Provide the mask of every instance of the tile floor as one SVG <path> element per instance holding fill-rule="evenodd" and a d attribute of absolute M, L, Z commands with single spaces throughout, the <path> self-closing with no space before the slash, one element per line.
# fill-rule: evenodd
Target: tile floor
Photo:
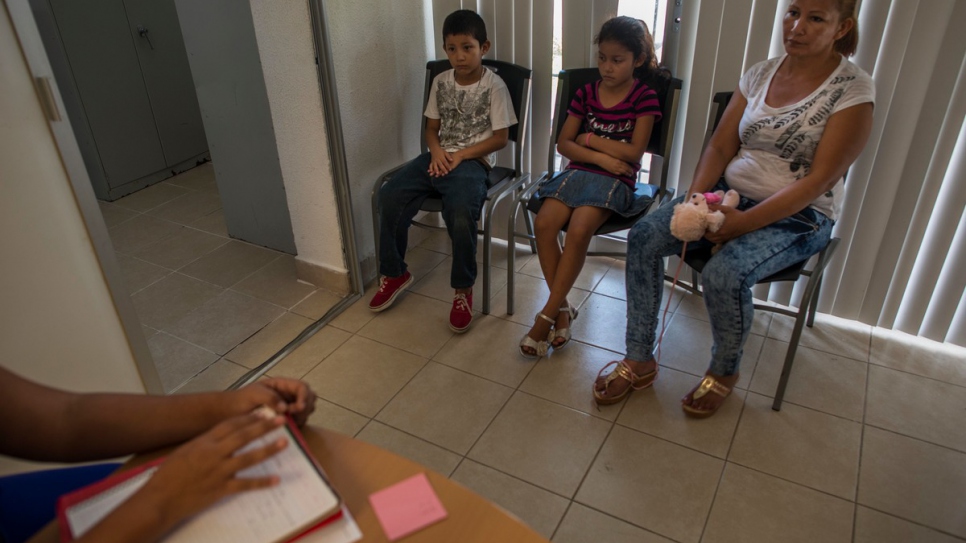
<path fill-rule="evenodd" d="M 126 286 L 129 291 L 166 392 L 180 391 L 191 382 L 192 387 L 207 387 L 208 383 L 229 384 L 273 355 L 340 300 L 340 296 L 296 280 L 293 256 L 229 238 L 211 163 L 207 163 L 111 203 L 99 202 Z"/>
<path fill-rule="evenodd" d="M 445 239 L 434 235 L 409 252 L 409 261 L 418 281 L 390 310 L 375 315 L 365 307 L 372 290 L 268 373 L 305 379 L 320 396 L 312 422 L 372 442 L 446 475 L 494 501 L 555 542 L 924 542 L 966 542 L 966 351 L 823 315 L 804 335 L 781 413 L 769 408 L 790 333 L 790 319 L 759 314 L 748 343 L 739 386 L 717 416 L 701 421 L 684 418 L 677 401 L 702 375 L 710 346 L 709 324 L 700 299 L 675 291 L 662 352 L 662 370 L 656 385 L 618 405 L 595 409 L 589 387 L 600 366 L 620 356 L 624 331 L 623 262 L 590 257 L 570 301 L 581 304 L 581 315 L 574 325 L 575 343 L 536 362 L 519 357 L 516 346 L 546 294 L 536 259 L 521 249 L 518 254 L 516 312 L 506 315 L 505 256 L 497 253 L 492 315 L 479 315 L 468 334 L 453 335 L 446 323 L 452 292 L 448 286 L 449 250 Z M 268 350 L 259 347 L 304 322 L 297 311 L 288 312 L 182 387 L 181 391 L 223 388 L 243 370 L 232 356 L 251 361 Z M 237 284 L 226 289 L 216 266 L 194 265 L 190 273 L 168 270 L 208 304 L 231 308 L 247 295 Z M 190 332 L 181 305 L 151 312 L 162 330 L 155 342 L 173 342 L 173 332 Z M 223 350 L 220 332 L 193 340 Z"/>

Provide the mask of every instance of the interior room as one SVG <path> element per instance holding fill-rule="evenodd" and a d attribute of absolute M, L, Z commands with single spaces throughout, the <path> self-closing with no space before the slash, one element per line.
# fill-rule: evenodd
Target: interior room
<path fill-rule="evenodd" d="M 480 236 L 472 325 L 462 335 L 448 328 L 453 250 L 445 228 L 411 228 L 406 260 L 415 281 L 389 311 L 375 313 L 367 306 L 380 285 L 372 190 L 381 175 L 420 154 L 427 61 L 445 58 L 440 28 L 447 13 L 470 8 L 483 16 L 493 46 L 484 57 L 530 68 L 527 126 L 496 162 L 510 168 L 520 145 L 519 187 L 562 165 L 551 138 L 559 71 L 598 66 L 594 36 L 604 21 L 621 14 L 640 19 L 650 27 L 661 63 L 682 83 L 665 155 L 644 160 L 642 185 L 664 178 L 676 197 L 686 193 L 715 117 L 714 95 L 735 89 L 742 74 L 758 62 L 783 54 L 782 23 L 790 0 L 480 0 L 330 1 L 128 0 L 91 5 L 55 0 L 5 0 L 0 15 L 0 220 L 3 225 L 0 366 L 38 383 L 71 391 L 173 395 L 234 389 L 270 376 L 304 380 L 318 397 L 308 424 L 376 446 L 470 490 L 553 542 L 886 541 L 966 542 L 966 232 L 966 33 L 966 3 L 953 0 L 864 0 L 859 3 L 860 44 L 851 61 L 873 77 L 876 103 L 869 142 L 845 176 L 843 205 L 832 235 L 840 240 L 824 268 L 814 324 L 797 333 L 795 317 L 757 310 L 734 390 L 714 417 L 699 421 L 683 414 L 679 400 L 702 379 L 712 346 L 712 328 L 702 296 L 664 282 L 658 379 L 615 405 L 596 406 L 591 387 L 602 366 L 625 356 L 627 266 L 622 256 L 588 256 L 568 300 L 580 310 L 572 326 L 573 346 L 530 360 L 518 348 L 549 293 L 540 261 L 525 238 L 525 210 L 514 215 L 514 193 L 493 208 L 489 255 Z M 756 286 L 753 295 L 764 307 L 807 307 L 809 277 Z M 0 455 L 0 476 L 54 467 Z M 627 231 L 593 242 L 592 250 L 625 252 Z M 788 352 L 794 360 L 780 412 L 773 407 Z M 122 63 L 133 71 L 123 80 L 105 67 Z M 418 220 L 441 227 L 437 213 L 423 212 Z M 100 39 L 86 35 L 93 24 L 104 24 Z M 666 269 L 672 277 L 680 260 L 671 256 Z"/>

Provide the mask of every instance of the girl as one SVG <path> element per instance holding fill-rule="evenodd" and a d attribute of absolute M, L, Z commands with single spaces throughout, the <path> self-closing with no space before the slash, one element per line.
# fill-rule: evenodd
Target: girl
<path fill-rule="evenodd" d="M 571 161 L 567 169 L 549 180 L 540 188 L 537 197 L 545 199 L 534 223 L 539 260 L 550 291 L 549 299 L 535 318 L 535 324 L 520 342 L 521 355 L 530 358 L 545 355 L 549 347 L 560 349 L 569 343 L 571 322 L 577 317 L 577 311 L 566 299 L 583 265 L 591 237 L 613 212 L 630 216 L 648 204 L 648 199 L 634 200 L 634 185 L 654 123 L 660 119 L 661 113 L 656 92 L 645 83 L 665 74 L 657 65 L 652 37 L 643 21 L 623 16 L 611 19 L 604 23 L 594 42 L 598 47 L 598 63 L 601 79 L 578 90 L 568 110 L 568 116 L 557 140 L 557 151 Z M 558 244 L 558 234 L 566 224 L 568 229 L 563 251 Z"/>

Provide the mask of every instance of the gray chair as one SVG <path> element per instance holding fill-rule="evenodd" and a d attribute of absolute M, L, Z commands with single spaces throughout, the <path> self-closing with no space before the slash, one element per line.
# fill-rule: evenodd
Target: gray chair
<path fill-rule="evenodd" d="M 826 247 L 819 252 L 814 266 L 810 269 L 805 268 L 811 257 L 761 280 L 756 284 L 763 284 L 784 281 L 796 281 L 803 276 L 809 278 L 802 299 L 802 306 L 798 308 L 755 303 L 755 309 L 777 313 L 795 318 L 795 322 L 786 355 L 781 375 L 773 403 L 772 409 L 779 412 L 804 325 L 813 326 L 823 274 L 840 241 L 838 238 L 832 238 Z M 684 261 L 692 269 L 690 285 L 679 281 L 679 285 L 695 294 L 702 295 L 698 276 L 712 256 L 710 248 L 696 248 L 685 253 Z M 706 142 L 720 121 L 724 111 L 732 96 L 732 91 L 715 94 L 709 119 L 709 127 Z"/>
<path fill-rule="evenodd" d="M 483 295 L 482 312 L 487 315 L 490 311 L 491 283 L 491 220 L 493 210 L 500 201 L 514 193 L 520 191 L 530 177 L 522 173 L 522 157 L 529 119 L 529 107 L 531 92 L 531 70 L 511 63 L 496 60 L 484 59 L 483 64 L 502 78 L 508 89 L 518 123 L 509 128 L 509 138 L 513 148 L 513 168 L 497 166 L 491 170 L 487 181 L 488 189 L 485 203 L 481 213 L 481 229 L 483 237 Z M 379 190 L 404 164 L 383 173 L 377 178 L 372 191 L 372 213 L 377 261 L 379 242 Z M 426 62 L 426 79 L 423 104 L 428 100 L 431 83 L 437 75 L 452 68 L 448 59 Z M 442 212 L 442 200 L 438 197 L 429 196 L 422 204 L 420 210 L 430 212 Z M 424 136 L 426 119 L 423 115 L 420 133 L 421 152 L 429 151 Z M 413 225 L 431 228 L 439 227 L 413 221 Z"/>
<path fill-rule="evenodd" d="M 508 219 L 508 261 L 507 314 L 514 314 L 514 279 L 515 239 L 520 238 L 529 240 L 532 252 L 536 252 L 531 215 L 539 211 L 543 200 L 532 198 L 541 182 L 555 175 L 554 166 L 557 139 L 567 117 L 567 110 L 576 92 L 585 85 L 601 79 L 597 67 L 561 70 L 558 78 L 552 135 L 548 156 L 548 168 L 537 181 L 531 184 L 517 196 Z M 638 198 L 649 198 L 651 202 L 662 201 L 673 195 L 673 190 L 667 188 L 667 170 L 664 166 L 664 159 L 669 156 L 678 110 L 682 83 L 681 79 L 669 78 L 660 85 L 655 84 L 662 112 L 662 118 L 653 128 L 646 152 L 660 158 L 661 172 L 649 171 L 648 183 L 636 183 L 635 193 Z M 626 217 L 614 214 L 595 232 L 595 236 L 625 242 L 624 238 L 616 237 L 615 233 L 629 229 L 648 211 L 650 204 L 637 215 Z M 609 252 L 591 251 L 588 256 L 623 256 L 625 252 Z M 516 230 L 517 218 L 522 211 L 527 231 L 521 232 Z"/>

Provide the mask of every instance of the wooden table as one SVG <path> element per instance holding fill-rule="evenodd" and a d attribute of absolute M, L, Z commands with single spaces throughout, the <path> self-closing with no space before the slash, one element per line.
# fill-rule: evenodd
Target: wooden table
<path fill-rule="evenodd" d="M 315 457 L 326 471 L 333 485 L 340 493 L 363 534 L 362 542 L 373 543 L 388 541 L 368 501 L 368 495 L 424 471 L 449 515 L 446 519 L 402 539 L 403 543 L 459 542 L 464 543 L 486 542 L 549 543 L 544 538 L 502 509 L 453 481 L 418 464 L 372 445 L 322 428 L 307 426 L 302 429 L 305 440 Z M 29 543 L 55 543 L 59 540 L 56 520 L 31 539 Z M 146 460 L 139 457 L 128 464 L 132 466 Z"/>

